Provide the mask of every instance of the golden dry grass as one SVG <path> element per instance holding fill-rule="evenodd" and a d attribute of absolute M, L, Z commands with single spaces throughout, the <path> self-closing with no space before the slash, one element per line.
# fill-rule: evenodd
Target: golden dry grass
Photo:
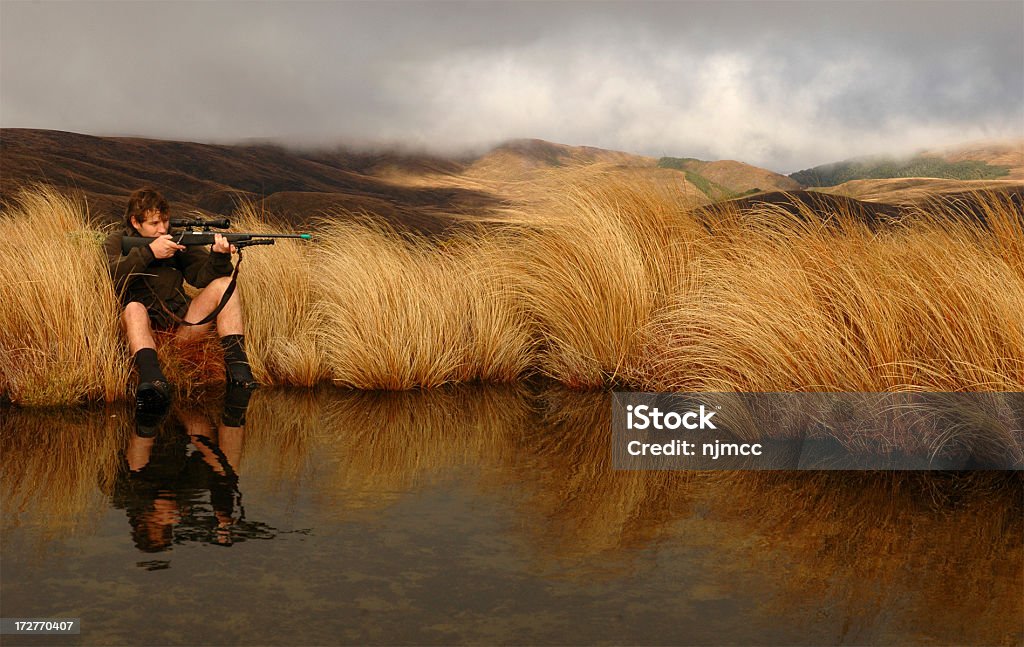
<path fill-rule="evenodd" d="M 245 279 L 239 281 L 238 287 L 246 315 L 247 348 L 255 377 L 264 384 L 287 384 L 311 386 L 325 379 L 327 372 L 323 356 L 316 344 L 316 324 L 313 307 L 315 297 L 310 255 L 304 245 L 288 242 L 243 252 Z M 279 231 L 252 204 L 244 204 L 236 211 L 234 223 L 237 231 L 260 232 Z"/>
<path fill-rule="evenodd" d="M 516 188 L 522 197 L 501 222 L 436 241 L 399 234 L 369 219 L 341 213 L 318 224 L 313 245 L 289 241 L 246 251 L 239 288 L 247 313 L 247 338 L 255 375 L 264 383 L 308 386 L 325 381 L 354 388 L 399 390 L 468 381 L 510 382 L 532 375 L 545 375 L 572 387 L 710 391 L 779 391 L 1024 390 L 1024 219 L 1015 205 L 997 194 L 980 194 L 986 225 L 958 216 L 959 206 L 937 200 L 903 223 L 876 231 L 849 213 L 784 213 L 778 209 L 695 211 L 687 196 L 654 184 L 627 183 L 609 169 L 582 169 Z M 61 404 L 122 397 L 132 380 L 96 233 L 82 206 L 48 188 L 28 192 L 0 218 L 0 270 L 5 297 L 0 305 L 0 393 L 18 404 Z M 190 385 L 222 381 L 216 344 L 189 349 L 161 346 L 172 380 Z M 236 230 L 272 231 L 281 228 L 249 205 L 236 212 Z"/>
<path fill-rule="evenodd" d="M 19 204 L 0 213 L 0 389 L 13 401 L 29 405 L 67 404 L 96 399 L 115 400 L 122 396 L 130 368 L 127 350 L 119 339 L 119 313 L 104 261 L 98 251 L 102 235 L 90 226 L 84 203 L 42 186 L 20 193 Z"/>
<path fill-rule="evenodd" d="M 710 225 L 714 232 L 700 251 L 701 269 L 689 279 L 690 290 L 680 292 L 646 332 L 649 372 L 644 383 L 653 390 L 738 391 L 902 391 L 1018 391 L 1024 384 L 1024 310 L 1024 265 L 1020 249 L 1024 238 L 1024 219 L 1009 201 L 990 196 L 989 227 L 950 218 L 951 212 L 934 209 L 891 230 L 873 231 L 847 214 L 813 213 L 805 208 L 798 218 L 767 208 L 755 212 L 715 214 Z"/>
<path fill-rule="evenodd" d="M 313 289 L 318 298 L 314 307 L 317 341 L 325 356 L 329 376 L 336 384 L 367 389 L 407 389 L 474 380 L 513 381 L 530 365 L 532 349 L 530 330 L 508 280 L 488 268 L 486 261 L 502 251 L 483 239 L 453 238 L 440 245 L 401 235 L 365 221 L 328 223 L 321 229 Z"/>
<path fill-rule="evenodd" d="M 576 181 L 543 192 L 519 218 L 508 218 L 507 226 L 496 235 L 500 240 L 492 266 L 518 285 L 519 296 L 535 323 L 535 332 L 541 343 L 536 371 L 574 387 L 599 387 L 611 383 L 629 382 L 643 358 L 639 356 L 640 333 L 675 287 L 676 277 L 691 257 L 686 234 L 701 227 L 685 215 L 689 204 L 681 194 L 670 194 L 652 185 L 629 189 L 611 174 L 582 169 Z"/>

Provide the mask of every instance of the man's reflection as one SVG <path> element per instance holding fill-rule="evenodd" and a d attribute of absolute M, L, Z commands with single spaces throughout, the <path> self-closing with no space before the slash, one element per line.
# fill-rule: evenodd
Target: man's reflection
<path fill-rule="evenodd" d="M 238 483 L 238 472 L 243 450 L 245 417 L 252 390 L 230 385 L 226 391 L 218 425 L 203 411 L 181 407 L 136 411 L 136 428 L 125 451 L 126 470 L 119 479 L 115 489 L 114 504 L 127 510 L 135 545 L 145 552 L 157 552 L 169 549 L 173 543 L 192 541 L 229 546 L 241 539 L 246 530 L 262 530 L 262 524 L 245 524 Z"/>

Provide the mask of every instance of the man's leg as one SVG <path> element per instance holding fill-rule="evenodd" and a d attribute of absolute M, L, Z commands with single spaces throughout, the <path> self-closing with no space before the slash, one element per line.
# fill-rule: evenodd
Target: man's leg
<path fill-rule="evenodd" d="M 144 304 L 137 302 L 130 302 L 122 314 L 122 323 L 125 329 L 128 339 L 130 351 L 134 355 L 143 349 L 155 349 L 155 341 L 153 337 L 150 319 Z"/>
<path fill-rule="evenodd" d="M 252 375 L 244 348 L 244 322 L 240 298 L 236 290 L 216 318 L 217 333 L 225 353 L 226 373 L 228 381 L 248 387 L 257 386 Z M 209 315 L 219 304 L 230 282 L 229 277 L 222 277 L 213 281 L 192 300 L 185 318 L 189 321 L 199 321 Z M 202 326 L 183 326 L 178 329 L 178 336 L 185 339 L 195 339 L 209 331 L 210 323 Z"/>
<path fill-rule="evenodd" d="M 137 389 L 138 406 L 150 409 L 158 409 L 167 405 L 171 398 L 166 379 L 161 370 L 155 349 L 155 341 L 152 334 L 151 321 L 145 306 L 138 302 L 130 302 L 122 314 L 122 322 L 128 338 L 129 346 L 139 373 L 139 385 Z"/>
<path fill-rule="evenodd" d="M 199 321 L 206 317 L 218 306 L 225 291 L 230 283 L 230 279 L 226 276 L 213 281 L 194 298 L 190 304 L 185 319 L 189 321 Z M 217 331 L 220 338 L 229 335 L 244 335 L 244 325 L 240 300 L 236 289 L 216 318 Z M 180 326 L 176 333 L 179 338 L 192 340 L 200 338 L 209 331 L 212 324 L 205 324 L 201 326 Z"/>

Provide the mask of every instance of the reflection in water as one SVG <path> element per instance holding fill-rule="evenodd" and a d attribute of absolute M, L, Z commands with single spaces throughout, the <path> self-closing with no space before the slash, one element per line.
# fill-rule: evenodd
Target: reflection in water
<path fill-rule="evenodd" d="M 282 531 L 244 519 L 240 496 L 286 506 L 308 491 L 315 507 L 299 524 L 323 528 L 384 518 L 390 508 L 416 512 L 426 556 L 434 529 L 448 512 L 415 508 L 418 493 L 468 489 L 512 512 L 503 526 L 472 529 L 500 543 L 514 537 L 528 548 L 528 563 L 500 576 L 513 582 L 529 576 L 590 588 L 608 581 L 623 589 L 636 572 L 672 586 L 693 608 L 744 599 L 753 609 L 724 641 L 750 642 L 757 627 L 778 627 L 779 634 L 762 634 L 760 642 L 789 642 L 801 630 L 807 641 L 990 643 L 1019 643 L 1024 561 L 1024 481 L 1020 472 L 630 472 L 611 469 L 611 395 L 518 387 L 457 387 L 414 392 L 353 392 L 322 388 L 308 391 L 258 390 L 252 397 L 245 426 L 226 426 L 215 404 L 181 405 L 150 440 L 133 433 L 130 415 L 7 411 L 0 439 L 5 459 L 0 494 L 5 502 L 5 533 L 23 523 L 63 533 L 103 509 L 96 505 L 97 486 L 128 512 L 134 545 L 148 552 L 187 542 L 228 544 L 256 537 L 282 539 Z M 658 601 L 664 592 L 650 589 L 645 596 Z M 614 634 L 609 639 L 628 642 L 631 634 Z M 297 564 L 293 578 L 308 577 Z M 269 510 L 249 510 L 264 520 Z"/>
<path fill-rule="evenodd" d="M 812 469 L 967 470 L 1024 469 L 1024 393 L 936 393 L 932 392 L 866 393 L 807 392 L 803 393 L 700 393 L 654 394 L 616 393 L 614 399 L 614 466 L 625 469 L 745 469 L 749 470 Z M 684 412 L 711 411 L 714 428 L 681 432 L 650 422 L 649 412 Z M 629 445 L 674 443 L 684 439 L 692 442 L 693 455 L 648 455 L 626 451 Z M 757 442 L 759 454 L 701 452 L 700 447 L 719 448 L 719 440 L 723 446 Z M 642 426 L 627 428 L 634 408 L 642 412 Z"/>
<path fill-rule="evenodd" d="M 44 409 L 26 410 L 6 406 L 0 412 L 0 499 L 3 503 L 5 529 L 23 523 L 36 524 L 42 532 L 41 539 L 58 537 L 91 522 L 107 506 L 102 492 L 109 490 L 117 474 L 120 448 L 128 434 L 130 417 L 126 410 Z"/>
<path fill-rule="evenodd" d="M 136 430 L 129 439 L 124 455 L 127 468 L 119 471 L 112 493 L 112 505 L 127 511 L 134 545 L 143 552 L 160 552 L 170 549 L 173 544 L 196 542 L 227 546 L 248 539 L 272 539 L 276 531 L 262 523 L 246 521 L 238 484 L 238 470 L 241 462 L 246 414 L 252 391 L 229 385 L 223 399 L 223 407 L 217 423 L 204 411 L 179 405 L 174 411 L 136 411 Z"/>
<path fill-rule="evenodd" d="M 543 544 L 604 555 L 656 541 L 679 541 L 713 547 L 711 566 L 726 574 L 754 571 L 776 581 L 774 595 L 763 603 L 764 614 L 798 622 L 794 609 L 806 610 L 805 622 L 812 625 L 824 599 L 835 605 L 831 612 L 845 615 L 845 632 L 893 615 L 893 610 L 910 604 L 916 613 L 895 617 L 908 634 L 957 636 L 956 642 L 1003 642 L 1022 639 L 1021 602 L 1024 597 L 1024 486 L 1021 472 L 613 472 L 608 442 L 611 412 L 604 393 L 586 397 L 555 393 L 542 416 L 558 426 L 527 438 L 527 451 L 548 464 L 537 472 L 548 480 L 539 482 L 530 506 L 543 511 L 544 523 L 533 527 L 556 536 Z"/>
<path fill-rule="evenodd" d="M 444 387 L 421 391 L 350 391 L 322 388 L 311 391 L 261 390 L 255 394 L 249 414 L 251 432 L 247 439 L 247 467 L 274 476 L 271 480 L 286 488 L 310 478 L 318 483 L 317 494 L 327 514 L 342 516 L 353 510 L 381 508 L 409 491 L 448 479 L 463 468 L 475 469 L 483 481 L 515 459 L 515 439 L 537 424 L 529 391 L 521 387 L 492 387 Z"/>

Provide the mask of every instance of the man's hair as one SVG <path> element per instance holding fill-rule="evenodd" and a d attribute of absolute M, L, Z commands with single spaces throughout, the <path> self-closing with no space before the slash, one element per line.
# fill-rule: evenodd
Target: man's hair
<path fill-rule="evenodd" d="M 146 187 L 134 191 L 129 198 L 128 204 L 125 213 L 125 225 L 132 228 L 132 217 L 141 224 L 146 213 L 151 210 L 156 210 L 163 215 L 169 214 L 169 205 L 167 201 L 160 192 L 152 188 Z"/>

